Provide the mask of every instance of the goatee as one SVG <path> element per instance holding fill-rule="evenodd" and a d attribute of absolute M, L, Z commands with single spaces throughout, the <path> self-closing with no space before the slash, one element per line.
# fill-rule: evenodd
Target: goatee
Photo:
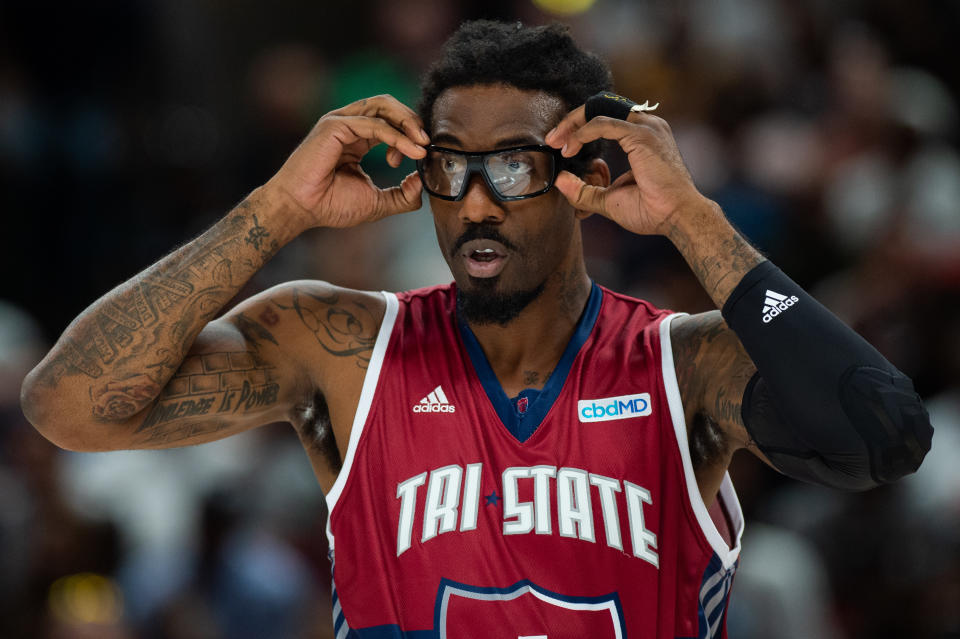
<path fill-rule="evenodd" d="M 521 311 L 541 294 L 545 287 L 545 281 L 530 290 L 504 292 L 496 291 L 497 278 L 476 278 L 470 277 L 471 291 L 465 291 L 461 288 L 457 288 L 457 312 L 471 324 L 497 324 L 505 326 L 519 315 Z"/>

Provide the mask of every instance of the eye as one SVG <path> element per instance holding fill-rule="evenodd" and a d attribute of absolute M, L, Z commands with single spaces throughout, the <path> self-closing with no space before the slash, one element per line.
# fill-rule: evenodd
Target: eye
<path fill-rule="evenodd" d="M 463 158 L 453 155 L 445 155 L 440 158 L 440 165 L 442 170 L 446 173 L 451 174 L 459 172 L 463 169 Z"/>
<path fill-rule="evenodd" d="M 533 168 L 533 163 L 526 154 L 512 154 L 505 156 L 501 156 L 502 165 L 503 169 L 510 173 L 519 174 L 525 174 L 530 172 Z"/>

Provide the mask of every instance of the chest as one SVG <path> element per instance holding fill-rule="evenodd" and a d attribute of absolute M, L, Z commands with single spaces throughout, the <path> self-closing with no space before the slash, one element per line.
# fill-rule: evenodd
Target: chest
<path fill-rule="evenodd" d="M 552 536 L 594 544 L 655 563 L 648 525 L 658 519 L 652 496 L 662 494 L 665 468 L 676 457 L 669 411 L 657 368 L 613 352 L 591 354 L 589 341 L 569 371 L 562 387 L 548 406 L 528 408 L 519 420 L 538 419 L 530 436 L 522 442 L 503 422 L 466 353 L 454 349 L 433 365 L 427 362 L 431 354 L 416 349 L 385 363 L 382 378 L 390 381 L 381 385 L 366 428 L 364 460 L 356 470 L 370 482 L 362 482 L 386 510 L 385 533 L 396 531 L 395 548 L 398 558 L 413 547 L 440 546 L 444 535 L 482 538 L 525 535 Z"/>

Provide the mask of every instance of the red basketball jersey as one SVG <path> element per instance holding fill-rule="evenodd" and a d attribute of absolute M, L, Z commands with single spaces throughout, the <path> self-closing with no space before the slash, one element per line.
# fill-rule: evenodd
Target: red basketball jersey
<path fill-rule="evenodd" d="M 668 329 L 673 316 L 646 303 L 595 286 L 568 348 L 542 391 L 512 402 L 505 396 L 467 325 L 457 320 L 453 285 L 386 295 L 386 312 L 370 362 L 341 473 L 328 496 L 330 550 L 334 563 L 334 620 L 336 637 L 463 637 L 548 639 L 618 638 L 663 639 L 724 637 L 725 607 L 739 552 L 743 516 L 728 476 L 718 497 L 733 530 L 733 549 L 722 539 L 699 494 L 688 450 L 684 415 L 674 369 Z"/>

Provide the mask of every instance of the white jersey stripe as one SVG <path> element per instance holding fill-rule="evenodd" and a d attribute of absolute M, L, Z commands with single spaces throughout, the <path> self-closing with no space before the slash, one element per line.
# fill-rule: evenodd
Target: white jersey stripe
<path fill-rule="evenodd" d="M 724 474 L 719 493 L 719 497 L 724 505 L 732 521 L 734 548 L 729 547 L 717 529 L 702 499 L 693 469 L 689 448 L 684 410 L 675 371 L 670 334 L 670 323 L 679 315 L 675 314 L 662 319 L 660 326 L 660 334 L 662 377 L 667 397 L 676 440 L 678 445 L 687 486 L 688 498 L 704 536 L 720 559 L 724 568 L 728 569 L 735 564 L 740 552 L 743 523 L 743 517 L 739 502 L 728 474 Z"/>
<path fill-rule="evenodd" d="M 340 617 L 342 616 L 342 609 L 339 600 L 334 602 L 333 611 L 333 620 L 335 625 Z"/>
<path fill-rule="evenodd" d="M 705 615 L 709 618 L 715 609 L 723 600 L 726 594 L 726 581 L 724 573 L 718 573 L 721 575 L 723 582 L 721 586 L 713 596 L 713 597 L 704 604 L 704 609 Z"/>
<path fill-rule="evenodd" d="M 385 312 L 368 365 L 350 434 L 347 449 L 341 469 L 333 486 L 325 498 L 328 510 L 327 533 L 330 550 L 334 549 L 334 539 L 330 526 L 330 519 L 350 474 L 354 459 L 374 397 L 382 366 L 399 308 L 398 298 L 395 294 L 383 291 L 386 304 Z"/>
<path fill-rule="evenodd" d="M 723 605 L 729 592 L 731 581 L 728 577 L 725 577 L 720 591 L 711 603 L 704 609 L 704 613 L 709 625 L 710 631 L 710 637 L 714 637 L 718 635 L 720 624 L 723 618 Z"/>
<path fill-rule="evenodd" d="M 724 571 L 718 571 L 711 576 L 703 585 L 700 592 L 700 596 L 701 600 L 706 598 L 711 590 L 712 591 L 718 582 L 719 583 L 724 577 Z"/>

